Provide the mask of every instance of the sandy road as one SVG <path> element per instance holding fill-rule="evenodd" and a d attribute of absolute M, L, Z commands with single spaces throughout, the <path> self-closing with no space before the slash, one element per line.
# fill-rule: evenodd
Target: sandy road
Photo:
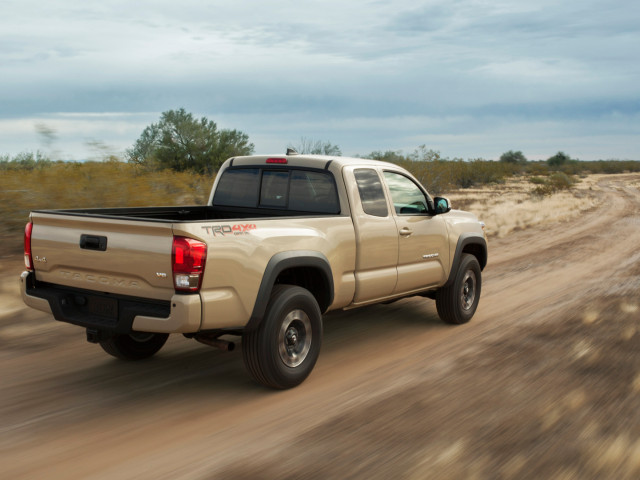
<path fill-rule="evenodd" d="M 480 307 L 471 324 L 453 327 L 439 323 L 433 302 L 419 298 L 326 316 L 323 350 L 315 370 L 306 382 L 292 391 L 272 392 L 253 384 L 244 369 L 240 352 L 223 353 L 177 336 L 152 360 L 133 364 L 120 363 L 84 341 L 82 331 L 22 308 L 0 318 L 0 478 L 375 478 L 536 478 L 550 475 L 577 478 L 638 478 L 640 467 L 640 175 L 616 175 L 599 180 L 600 207 L 569 223 L 515 233 L 491 242 Z M 21 268 L 17 260 L 4 273 L 17 275 Z"/>

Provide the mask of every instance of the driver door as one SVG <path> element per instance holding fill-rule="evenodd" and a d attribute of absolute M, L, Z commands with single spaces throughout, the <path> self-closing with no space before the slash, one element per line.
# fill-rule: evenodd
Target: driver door
<path fill-rule="evenodd" d="M 399 172 L 386 170 L 384 174 L 385 183 L 394 206 L 393 213 L 399 241 L 397 268 L 397 282 L 393 293 L 398 294 L 440 285 L 444 283 L 446 270 L 445 265 L 449 265 L 449 244 L 446 224 L 441 215 L 436 215 L 431 211 L 426 193 L 422 189 L 414 180 Z"/>

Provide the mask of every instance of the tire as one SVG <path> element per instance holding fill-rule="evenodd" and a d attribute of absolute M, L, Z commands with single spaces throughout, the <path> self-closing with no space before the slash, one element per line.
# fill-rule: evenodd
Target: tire
<path fill-rule="evenodd" d="M 470 254 L 462 254 L 462 258 L 454 280 L 450 286 L 441 288 L 436 294 L 436 305 L 438 314 L 441 320 L 450 324 L 463 324 L 468 322 L 474 315 L 480 299 L 482 279 L 480 266 L 476 257 Z"/>
<path fill-rule="evenodd" d="M 159 333 L 137 332 L 132 332 L 131 334 L 117 335 L 105 340 L 99 342 L 104 351 L 113 356 L 119 359 L 126 360 L 140 360 L 151 357 L 161 349 L 168 339 L 169 334 Z"/>
<path fill-rule="evenodd" d="M 288 285 L 276 285 L 273 290 L 263 319 L 257 328 L 242 335 L 243 360 L 248 371 L 257 382 L 265 386 L 277 389 L 286 389 L 294 387 L 303 382 L 312 371 L 319 355 L 322 339 L 322 316 L 317 301 L 309 291 L 301 287 Z"/>

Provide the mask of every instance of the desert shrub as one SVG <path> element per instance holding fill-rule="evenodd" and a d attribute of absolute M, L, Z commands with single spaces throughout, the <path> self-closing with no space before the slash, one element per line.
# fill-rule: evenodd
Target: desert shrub
<path fill-rule="evenodd" d="M 459 159 L 441 160 L 429 162 L 416 162 L 409 161 L 397 162 L 415 176 L 431 194 L 437 195 L 456 188 L 468 188 L 487 184 L 504 182 L 505 178 L 513 175 L 518 172 L 520 167 L 513 164 L 477 159 L 466 161 Z"/>
<path fill-rule="evenodd" d="M 585 162 L 579 162 L 586 164 L 583 166 L 593 173 L 613 174 L 617 173 L 634 172 L 640 172 L 640 162 L 636 161 L 620 160 L 597 160 L 599 161 Z"/>
<path fill-rule="evenodd" d="M 576 181 L 568 175 L 563 172 L 557 172 L 550 175 L 549 179 L 549 183 L 557 190 L 563 190 L 572 188 Z"/>
<path fill-rule="evenodd" d="M 37 151 L 36 153 L 30 152 L 23 152 L 19 153 L 12 158 L 8 155 L 0 156 L 0 171 L 6 171 L 29 170 L 45 168 L 54 163 L 41 152 Z"/>
<path fill-rule="evenodd" d="M 547 176 L 549 173 L 549 168 L 546 162 L 536 161 L 538 162 L 529 162 L 526 167 L 526 171 L 529 175 L 540 176 Z"/>
<path fill-rule="evenodd" d="M 571 189 L 577 181 L 563 172 L 555 172 L 545 179 L 538 177 L 537 184 L 538 185 L 533 191 L 534 194 L 541 195 L 550 195 L 559 191 Z"/>
<path fill-rule="evenodd" d="M 394 151 L 388 150 L 384 152 L 380 151 L 376 151 L 372 152 L 366 156 L 366 158 L 395 163 L 406 162 L 407 158 L 403 156 L 401 151 Z"/>
<path fill-rule="evenodd" d="M 536 176 L 534 176 L 529 179 L 529 181 L 532 183 L 536 185 L 542 185 L 546 184 L 547 180 L 544 178 Z"/>

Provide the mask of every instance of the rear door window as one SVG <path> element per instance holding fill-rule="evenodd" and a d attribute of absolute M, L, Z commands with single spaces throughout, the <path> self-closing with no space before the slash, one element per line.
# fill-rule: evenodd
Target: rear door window
<path fill-rule="evenodd" d="M 364 212 L 369 215 L 381 217 L 386 217 L 388 213 L 387 203 L 381 182 L 377 172 L 373 169 L 365 169 L 364 168 L 354 170 L 354 174 Z"/>

